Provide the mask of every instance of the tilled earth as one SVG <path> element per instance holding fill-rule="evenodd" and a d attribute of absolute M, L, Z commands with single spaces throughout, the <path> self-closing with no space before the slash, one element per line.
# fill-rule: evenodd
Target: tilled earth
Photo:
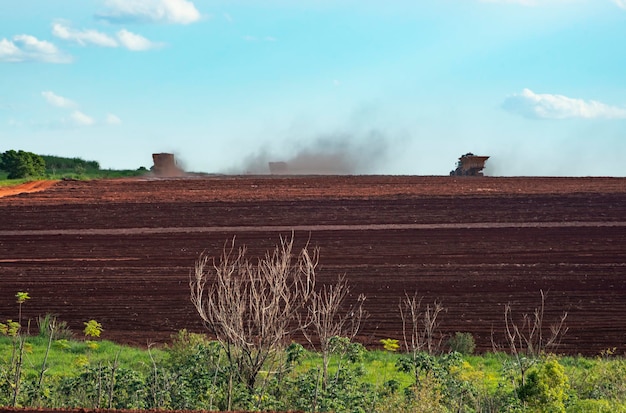
<path fill-rule="evenodd" d="M 57 182 L 46 190 L 0 197 L 0 320 L 17 319 L 16 291 L 28 291 L 32 299 L 23 305 L 23 317 L 34 319 L 39 315 L 54 313 L 80 333 L 86 320 L 97 319 L 104 327 L 103 338 L 136 345 L 165 342 L 177 329 L 204 330 L 190 303 L 188 279 L 196 258 L 203 250 L 218 257 L 227 239 L 247 245 L 251 255 L 259 255 L 275 245 L 281 235 L 294 234 L 298 247 L 308 242 L 320 248 L 319 283 L 331 283 L 344 273 L 351 286 L 352 299 L 365 293 L 368 315 L 358 340 L 374 348 L 382 337 L 402 339 L 402 321 L 397 307 L 404 294 L 423 296 L 423 305 L 439 300 L 447 310 L 440 315 L 443 333 L 472 332 L 480 350 L 490 350 L 492 341 L 503 343 L 504 305 L 510 303 L 516 316 L 532 312 L 540 301 L 540 290 L 547 292 L 545 315 L 546 328 L 566 311 L 569 330 L 563 339 L 559 352 L 593 354 L 614 347 L 621 353 L 626 352 L 626 178 L 478 178 L 370 176 L 327 177 L 216 176 L 171 179 L 137 179 Z"/>

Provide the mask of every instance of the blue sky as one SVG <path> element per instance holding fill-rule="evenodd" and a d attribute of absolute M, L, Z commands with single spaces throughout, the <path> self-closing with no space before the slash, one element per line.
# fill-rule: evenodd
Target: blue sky
<path fill-rule="evenodd" d="M 0 151 L 11 149 L 96 160 L 105 168 L 151 167 L 153 152 L 174 152 L 187 170 L 224 173 L 267 172 L 267 161 L 284 161 L 315 172 L 447 175 L 460 155 L 468 152 L 491 156 L 485 173 L 496 176 L 536 175 L 559 176 L 626 176 L 626 0 L 335 0 L 267 1 L 141 0 L 24 0 L 0 2 Z"/>

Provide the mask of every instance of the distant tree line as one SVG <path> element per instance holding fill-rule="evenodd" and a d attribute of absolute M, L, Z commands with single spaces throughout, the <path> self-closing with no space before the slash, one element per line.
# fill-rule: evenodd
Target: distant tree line
<path fill-rule="evenodd" d="M 49 155 L 39 155 L 34 153 L 21 150 L 9 150 L 0 154 L 0 171 L 6 172 L 8 179 L 16 179 L 36 177 L 40 177 L 48 175 L 54 176 L 60 174 L 77 174 L 79 175 L 100 172 L 100 164 L 96 161 L 87 161 L 80 158 L 68 158 Z"/>
<path fill-rule="evenodd" d="M 53 174 L 59 171 L 70 171 L 80 173 L 96 171 L 100 171 L 100 164 L 96 161 L 86 161 L 80 158 L 67 158 L 48 155 L 41 155 L 45 163 L 47 171 L 52 172 Z"/>
<path fill-rule="evenodd" d="M 0 154 L 0 169 L 6 171 L 8 174 L 7 179 L 15 179 L 42 176 L 46 173 L 46 163 L 43 157 L 39 155 L 21 150 L 18 151 L 10 150 Z"/>

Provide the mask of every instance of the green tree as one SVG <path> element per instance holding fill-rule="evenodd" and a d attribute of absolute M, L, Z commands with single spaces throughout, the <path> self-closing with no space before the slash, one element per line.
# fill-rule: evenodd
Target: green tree
<path fill-rule="evenodd" d="M 519 394 L 522 401 L 526 402 L 532 411 L 536 411 L 556 413 L 565 412 L 564 402 L 566 398 L 566 393 L 569 388 L 569 381 L 564 368 L 556 358 L 551 357 L 543 363 L 529 372 L 526 383 L 519 390 Z"/>
<path fill-rule="evenodd" d="M 40 156 L 30 152 L 10 150 L 0 154 L 0 168 L 8 173 L 8 179 L 16 179 L 30 177 L 41 176 L 45 174 L 45 160 Z"/>
<path fill-rule="evenodd" d="M 50 155 L 41 155 L 45 162 L 46 168 L 46 172 L 53 175 L 60 174 L 92 174 L 100 171 L 100 164 L 96 161 L 87 161 L 80 158 L 69 158 Z"/>

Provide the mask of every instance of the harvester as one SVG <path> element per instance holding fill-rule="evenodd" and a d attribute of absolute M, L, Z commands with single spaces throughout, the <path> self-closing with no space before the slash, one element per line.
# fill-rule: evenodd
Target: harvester
<path fill-rule="evenodd" d="M 151 169 L 153 173 L 157 176 L 166 177 L 179 176 L 183 174 L 184 172 L 178 165 L 175 159 L 174 154 L 168 153 L 155 153 L 152 154 L 154 165 Z"/>
<path fill-rule="evenodd" d="M 477 156 L 471 153 L 467 153 L 459 158 L 456 169 L 451 171 L 450 174 L 452 176 L 484 176 L 482 171 L 485 166 L 485 162 L 489 159 L 489 156 Z"/>

